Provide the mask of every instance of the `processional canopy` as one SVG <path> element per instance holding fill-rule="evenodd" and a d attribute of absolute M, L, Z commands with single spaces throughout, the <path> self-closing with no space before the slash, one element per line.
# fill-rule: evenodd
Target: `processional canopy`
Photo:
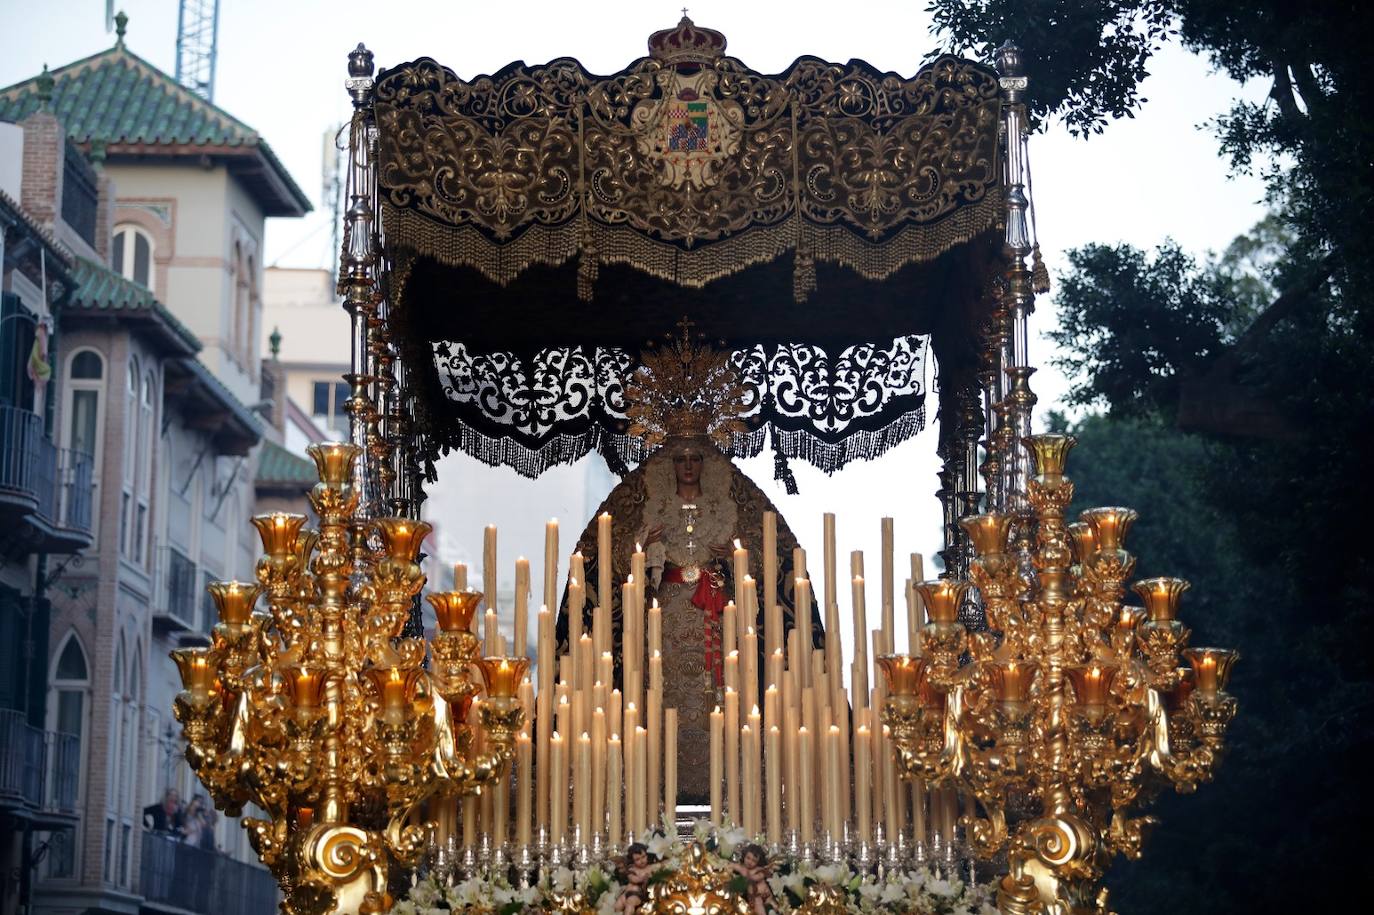
<path fill-rule="evenodd" d="M 649 39 L 649 54 L 612 76 L 596 76 L 568 57 L 536 67 L 518 63 L 468 81 L 427 57 L 383 71 L 375 82 L 378 194 L 384 250 L 391 263 L 390 326 L 403 360 L 428 455 L 455 448 L 530 475 L 597 449 L 618 469 L 645 456 L 643 442 L 626 434 L 626 380 L 640 366 L 640 349 L 688 316 L 698 334 L 726 349 L 750 392 L 747 431 L 733 436 L 732 455 L 756 455 L 770 434 L 775 453 L 835 470 L 856 457 L 875 457 L 923 427 L 926 343 L 932 344 L 944 372 L 972 373 L 978 326 L 1000 255 L 1005 183 L 998 135 L 1002 102 L 996 71 L 972 62 L 941 55 L 907 79 L 858 61 L 839 65 L 804 56 L 779 75 L 760 75 L 725 53 L 726 38 L 686 19 Z"/>

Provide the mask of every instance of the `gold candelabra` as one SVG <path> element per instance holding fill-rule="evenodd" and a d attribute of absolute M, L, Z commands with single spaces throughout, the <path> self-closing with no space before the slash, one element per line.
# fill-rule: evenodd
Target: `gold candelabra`
<path fill-rule="evenodd" d="M 285 915 L 387 912 L 393 905 L 387 884 L 392 862 L 412 868 L 429 846 L 432 826 L 421 814 L 430 797 L 474 794 L 495 781 L 514 754 L 514 738 L 525 717 L 515 693 L 529 663 L 526 658 L 483 657 L 470 625 L 481 594 L 465 590 L 429 594 L 439 627 L 432 641 L 400 637 L 410 606 L 425 582 L 416 559 L 430 525 L 404 517 L 360 519 L 353 471 L 361 449 L 349 443 L 310 446 L 320 479 L 310 494 L 319 530 L 307 530 L 305 515 L 276 513 L 253 518 L 265 551 L 256 568 L 257 583 L 217 582 L 208 587 L 219 613 L 211 647 L 173 651 L 185 687 L 174 703 L 187 742 L 186 757 L 218 807 L 236 816 L 251 802 L 267 815 L 243 819 L 253 847 L 283 888 Z M 270 613 L 253 612 L 265 592 Z M 476 699 L 478 726 L 468 723 Z"/>
<path fill-rule="evenodd" d="M 1121 546 L 1137 512 L 1120 507 L 1090 508 L 1076 524 L 1064 522 L 1074 487 L 1062 471 L 1074 437 L 1044 433 L 1023 440 L 1036 467 L 1026 486 L 1032 529 L 1015 539 L 1028 545 L 1031 574 L 1023 573 L 1025 556 L 1009 546 L 1013 525 L 1021 519 L 1002 513 L 975 514 L 960 521 L 973 546 L 972 581 L 945 579 L 919 585 L 931 621 L 923 629 L 921 654 L 879 658 L 890 689 L 882 717 L 890 729 L 903 775 L 957 786 L 978 803 L 961 821 L 969 845 L 980 858 L 1006 852 L 1009 870 L 998 886 L 998 906 L 1007 915 L 1074 915 L 1107 911 L 1106 892 L 1097 885 L 1112 856 L 1140 857 L 1144 828 L 1155 820 L 1142 811 L 1164 786 L 1186 793 L 1213 776 L 1237 701 L 1224 690 L 1237 653 L 1230 649 L 1188 648 L 1189 631 L 1176 615 L 1187 581 L 1156 577 L 1133 583 L 1143 609 L 1121 603 L 1136 559 Z M 976 586 L 986 609 L 988 632 L 969 633 L 957 616 L 969 587 Z"/>

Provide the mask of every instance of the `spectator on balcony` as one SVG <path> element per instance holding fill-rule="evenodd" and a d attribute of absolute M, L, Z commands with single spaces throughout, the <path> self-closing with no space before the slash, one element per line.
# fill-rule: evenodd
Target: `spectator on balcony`
<path fill-rule="evenodd" d="M 204 797 L 196 794 L 186 807 L 180 831 L 182 837 L 187 844 L 200 848 L 214 849 L 213 825 L 209 819 L 208 812 L 209 807 Z"/>
<path fill-rule="evenodd" d="M 147 806 L 143 811 L 143 822 L 145 829 L 151 829 L 153 832 L 177 836 L 181 835 L 184 819 L 179 793 L 175 788 L 167 788 L 161 802 Z"/>

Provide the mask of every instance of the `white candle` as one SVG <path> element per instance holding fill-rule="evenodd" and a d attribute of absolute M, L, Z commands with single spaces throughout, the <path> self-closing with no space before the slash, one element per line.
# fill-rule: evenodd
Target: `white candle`
<path fill-rule="evenodd" d="M 810 731 L 805 726 L 798 728 L 798 757 L 799 761 L 798 796 L 798 818 L 802 843 L 811 843 L 814 839 L 813 775 L 813 764 L 814 750 Z"/>
<path fill-rule="evenodd" d="M 497 529 L 495 525 L 488 525 L 484 530 L 483 565 L 483 579 L 484 605 L 486 610 L 494 612 L 497 607 L 498 596 L 497 589 L 498 572 L 497 559 Z"/>
<path fill-rule="evenodd" d="M 676 708 L 664 709 L 664 779 L 664 812 L 670 824 L 675 823 L 678 797 L 677 739 L 678 735 L 678 714 Z"/>
<path fill-rule="evenodd" d="M 748 553 L 737 538 L 734 542 L 734 549 L 732 555 L 735 590 L 735 602 L 737 609 L 741 610 L 745 607 L 744 600 L 745 577 L 748 573 Z"/>
<path fill-rule="evenodd" d="M 516 830 L 516 842 L 519 847 L 529 847 L 531 840 L 531 817 L 534 786 L 532 782 L 532 743 L 528 734 L 522 733 L 516 737 L 517 789 L 516 814 L 517 825 Z"/>
<path fill-rule="evenodd" d="M 563 839 L 566 823 L 566 803 L 568 788 L 566 783 L 556 777 L 551 779 L 550 792 L 550 815 L 549 836 L 552 843 L 560 843 Z M 551 736 L 550 747 L 551 773 L 556 776 L 563 771 L 564 740 L 556 730 Z"/>
<path fill-rule="evenodd" d="M 766 654 L 770 654 L 782 646 L 781 612 L 777 612 L 779 622 L 774 632 L 774 613 L 778 602 L 777 585 L 777 517 L 775 512 L 767 511 L 763 513 L 762 573 L 763 577 L 763 604 L 765 619 L 764 633 Z"/>
<path fill-rule="evenodd" d="M 521 557 L 516 560 L 513 648 L 515 657 L 527 657 L 528 608 L 530 587 L 530 563 L 526 558 Z"/>
<path fill-rule="evenodd" d="M 554 518 L 546 522 L 545 537 L 543 603 L 547 606 L 556 606 L 558 599 L 558 554 L 559 532 L 558 520 Z"/>
<path fill-rule="evenodd" d="M 606 797 L 609 801 L 608 810 L 608 842 L 613 846 L 620 845 L 622 837 L 622 800 L 623 796 L 622 759 L 622 742 L 617 734 L 612 734 L 607 743 Z"/>
<path fill-rule="evenodd" d="M 721 709 L 718 705 L 710 714 L 710 789 L 711 823 L 713 827 L 720 827 L 722 823 L 722 809 L 723 803 L 722 792 L 724 773 L 723 769 L 724 757 L 723 739 L 724 735 L 724 721 Z"/>
<path fill-rule="evenodd" d="M 574 786 L 575 822 L 580 832 L 581 841 L 587 844 L 591 843 L 591 780 L 592 776 L 590 736 L 584 732 L 578 737 Z"/>
<path fill-rule="evenodd" d="M 724 693 L 725 703 L 725 762 L 726 784 L 726 805 L 727 815 L 735 825 L 743 825 L 740 805 L 741 799 L 739 737 L 740 737 L 739 695 L 737 691 L 727 688 Z"/>
<path fill-rule="evenodd" d="M 869 729 L 866 724 L 858 727 L 855 734 L 854 747 L 854 755 L 855 795 L 858 833 L 860 841 L 872 842 L 872 822 L 869 804 L 865 800 L 870 794 L 871 772 L 871 739 Z"/>
<path fill-rule="evenodd" d="M 893 652 L 895 627 L 894 618 L 895 613 L 894 570 L 894 523 L 892 517 L 883 517 L 881 522 L 881 628 L 884 635 L 885 652 Z"/>
<path fill-rule="evenodd" d="M 611 606 L 612 594 L 612 516 L 604 511 L 598 518 L 597 532 L 598 536 L 598 590 L 597 603 L 607 606 Z"/>
<path fill-rule="evenodd" d="M 767 788 L 767 837 L 771 846 L 780 844 L 782 837 L 782 782 L 783 774 L 781 744 L 781 729 L 776 725 L 768 727 L 765 751 L 765 773 Z"/>

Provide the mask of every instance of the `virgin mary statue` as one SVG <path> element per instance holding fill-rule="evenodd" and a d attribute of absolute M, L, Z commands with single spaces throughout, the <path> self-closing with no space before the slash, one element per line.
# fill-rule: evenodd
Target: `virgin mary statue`
<path fill-rule="evenodd" d="M 763 514 L 777 510 L 762 490 L 733 464 L 717 444 L 744 427 L 736 418 L 743 395 L 724 354 L 696 347 L 686 338 L 644 358 L 645 365 L 626 394 L 631 398 L 632 431 L 655 450 L 614 488 L 595 513 L 612 515 L 612 582 L 625 582 L 637 544 L 646 554 L 646 603 L 655 600 L 662 609 L 663 707 L 678 709 L 678 797 L 683 804 L 707 803 L 709 792 L 709 715 L 719 702 L 723 668 L 721 623 L 723 607 L 735 594 L 731 559 L 736 540 L 749 552 L 749 574 L 762 585 Z M 566 589 L 557 626 L 560 654 L 567 653 L 568 612 L 582 612 L 584 632 L 591 626 L 593 610 L 604 597 L 597 593 L 597 520 L 594 515 L 576 545 L 585 560 L 586 600 L 582 608 L 568 608 Z M 786 632 L 794 627 L 794 536 L 780 515 L 777 522 L 777 593 Z M 615 659 L 621 658 L 622 613 L 619 586 L 609 594 Z M 815 647 L 824 645 L 819 614 L 813 612 L 812 631 Z M 766 643 L 763 612 L 753 622 L 760 647 Z M 761 656 L 756 669 L 767 670 Z"/>

